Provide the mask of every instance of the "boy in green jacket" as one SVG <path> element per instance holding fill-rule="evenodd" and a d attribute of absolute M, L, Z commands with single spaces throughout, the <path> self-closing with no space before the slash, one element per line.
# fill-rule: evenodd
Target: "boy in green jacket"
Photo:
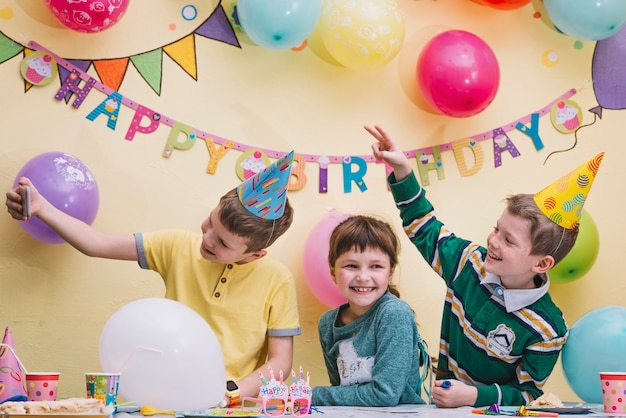
<path fill-rule="evenodd" d="M 543 385 L 551 373 L 568 336 L 568 330 L 561 311 L 554 303 L 548 293 L 550 283 L 547 272 L 568 254 L 575 243 L 578 233 L 578 219 L 588 192 L 603 157 L 602 153 L 556 183 L 536 194 L 516 194 L 505 199 L 507 206 L 487 240 L 487 247 L 455 236 L 435 217 L 432 205 L 426 198 L 424 189 L 419 185 L 407 158 L 382 128 L 365 126 L 366 130 L 378 140 L 372 146 L 374 156 L 390 165 L 393 171 L 388 180 L 406 234 L 435 271 L 445 280 L 447 288 L 441 330 L 438 368 L 439 378 L 432 392 L 433 401 L 440 407 L 503 405 L 524 405 L 541 395 Z"/>

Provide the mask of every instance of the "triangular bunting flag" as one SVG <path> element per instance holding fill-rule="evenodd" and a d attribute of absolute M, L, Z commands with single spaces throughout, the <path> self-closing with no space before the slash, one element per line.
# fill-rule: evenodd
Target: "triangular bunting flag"
<path fill-rule="evenodd" d="M 163 47 L 164 52 L 171 58 L 186 72 L 195 80 L 197 80 L 197 67 L 195 43 L 194 35 L 192 34 L 174 43 Z"/>
<path fill-rule="evenodd" d="M 237 47 L 241 47 L 238 41 L 234 30 L 224 10 L 222 4 L 221 6 L 216 7 L 213 13 L 198 28 L 195 33 L 210 39 L 218 40 Z"/>
<path fill-rule="evenodd" d="M 1 64 L 19 54 L 24 48 L 23 46 L 4 35 L 1 31 L 0 33 L 0 64 Z"/>
<path fill-rule="evenodd" d="M 128 66 L 129 58 L 122 58 L 118 59 L 94 60 L 93 63 L 97 73 L 102 83 L 116 91 L 118 90 L 122 82 Z"/>
<path fill-rule="evenodd" d="M 28 79 L 24 78 L 24 82 L 25 86 L 24 91 L 25 93 L 29 91 L 33 86 L 33 84 L 26 80 Z M 25 57 L 29 55 L 29 54 L 33 52 L 33 50 L 28 48 L 23 48 L 23 56 Z"/>
<path fill-rule="evenodd" d="M 163 52 L 161 48 L 151 51 L 129 57 L 132 63 L 142 77 L 159 96 L 161 92 L 162 78 L 162 63 L 163 59 L 162 56 Z"/>

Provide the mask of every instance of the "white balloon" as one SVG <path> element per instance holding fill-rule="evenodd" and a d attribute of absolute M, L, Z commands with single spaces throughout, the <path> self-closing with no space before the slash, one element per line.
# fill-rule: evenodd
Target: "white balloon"
<path fill-rule="evenodd" d="M 102 371 L 121 373 L 119 394 L 129 401 L 137 401 L 138 406 L 151 405 L 158 409 L 171 410 L 190 410 L 214 407 L 223 399 L 225 391 L 225 371 L 223 355 L 215 334 L 204 319 L 192 309 L 181 303 L 163 298 L 146 298 L 134 301 L 122 307 L 109 318 L 100 336 L 99 352 Z"/>

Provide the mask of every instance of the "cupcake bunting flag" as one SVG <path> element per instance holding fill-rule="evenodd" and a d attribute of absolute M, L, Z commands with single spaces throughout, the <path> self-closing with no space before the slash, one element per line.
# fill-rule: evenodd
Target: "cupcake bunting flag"
<path fill-rule="evenodd" d="M 237 191 L 240 200 L 244 206 L 248 211 L 261 218 L 272 220 L 278 219 L 283 215 L 287 196 L 287 189 L 289 184 L 292 165 L 294 158 L 294 150 L 249 178 L 238 186 Z"/>
<path fill-rule="evenodd" d="M 604 155 L 603 151 L 590 160 L 560 179 L 534 195 L 534 201 L 540 209 L 551 221 L 564 228 L 569 229 L 574 229 L 578 224 L 582 211 L 583 207 Z"/>
<path fill-rule="evenodd" d="M 0 349 L 0 370 L 4 370 L 0 375 L 0 390 L 0 403 L 11 401 L 27 401 L 27 396 L 24 376 L 19 361 L 16 356 L 14 343 L 10 327 L 6 326 L 4 335 Z"/>

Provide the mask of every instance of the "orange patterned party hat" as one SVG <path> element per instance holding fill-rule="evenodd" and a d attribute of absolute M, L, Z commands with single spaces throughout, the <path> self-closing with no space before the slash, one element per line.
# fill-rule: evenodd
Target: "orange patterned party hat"
<path fill-rule="evenodd" d="M 581 215 L 583 207 L 604 155 L 604 151 L 593 158 L 573 171 L 534 195 L 534 201 L 540 209 L 551 221 L 564 228 L 569 229 L 574 229 L 577 225 Z"/>
<path fill-rule="evenodd" d="M 248 211 L 261 218 L 272 220 L 280 218 L 284 211 L 293 160 L 294 160 L 294 150 L 283 157 L 240 184 L 237 189 L 238 196 L 243 205 Z"/>
<path fill-rule="evenodd" d="M 15 348 L 10 327 L 6 326 L 4 337 L 0 349 L 0 370 L 4 371 L 0 375 L 0 403 L 11 401 L 27 401 L 27 396 L 24 375 L 15 352 Z"/>

